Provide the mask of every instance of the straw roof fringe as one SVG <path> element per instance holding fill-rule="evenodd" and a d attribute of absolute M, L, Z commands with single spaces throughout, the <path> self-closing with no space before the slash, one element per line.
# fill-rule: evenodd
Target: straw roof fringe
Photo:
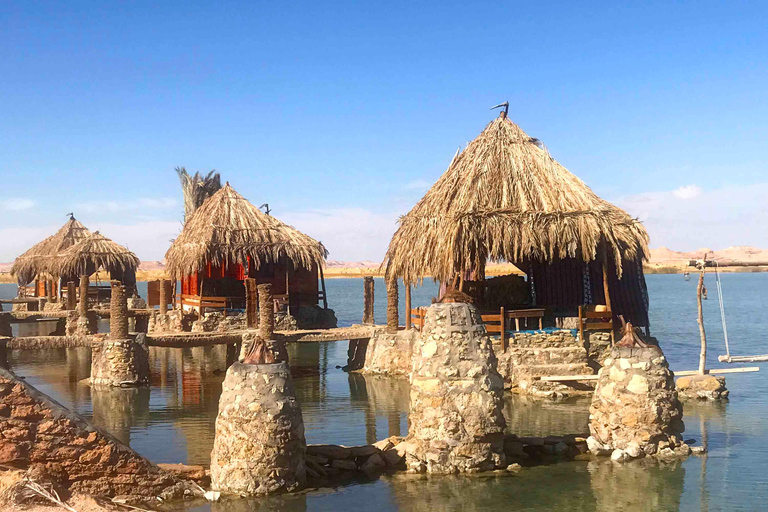
<path fill-rule="evenodd" d="M 72 216 L 55 234 L 46 238 L 15 259 L 11 272 L 16 277 L 19 284 L 25 285 L 33 280 L 38 275 L 47 273 L 53 275 L 57 274 L 56 256 L 90 235 L 89 230 Z"/>
<path fill-rule="evenodd" d="M 123 274 L 129 270 L 135 272 L 140 263 L 139 258 L 132 252 L 96 231 L 92 234 L 71 247 L 57 257 L 58 275 L 70 276 L 87 275 L 97 270 L 102 269 L 111 273 Z"/>
<path fill-rule="evenodd" d="M 245 264 L 249 256 L 257 268 L 263 263 L 277 262 L 283 256 L 295 265 L 309 269 L 316 265 L 321 266 L 329 253 L 321 243 L 273 217 L 264 213 L 239 194 L 228 184 L 207 199 L 203 203 L 187 221 L 181 233 L 173 242 L 166 254 L 166 270 L 174 280 L 192 274 L 202 269 L 206 264 L 221 265 Z"/>
<path fill-rule="evenodd" d="M 487 260 L 512 262 L 539 261 L 549 262 L 564 258 L 579 258 L 587 262 L 598 259 L 603 246 L 614 261 L 620 277 L 622 259 L 648 258 L 648 235 L 641 223 L 619 208 L 598 197 L 587 185 L 553 159 L 537 139 L 532 139 L 518 126 L 502 115 L 487 125 L 482 133 L 454 158 L 447 170 L 408 214 L 399 218 L 399 226 L 390 243 L 384 263 L 387 275 L 401 277 L 409 284 L 418 283 L 427 275 L 444 282 L 453 279 L 457 272 L 475 270 Z"/>
<path fill-rule="evenodd" d="M 190 219 L 195 210 L 209 197 L 221 188 L 220 174 L 214 170 L 210 171 L 207 175 L 204 176 L 197 172 L 191 177 L 184 167 L 176 167 L 175 170 L 179 178 L 182 189 L 184 204 L 184 222 Z"/>

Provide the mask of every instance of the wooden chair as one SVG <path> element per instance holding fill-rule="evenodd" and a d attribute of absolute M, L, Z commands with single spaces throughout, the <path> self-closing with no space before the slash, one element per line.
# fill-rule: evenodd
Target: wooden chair
<path fill-rule="evenodd" d="M 514 319 L 516 331 L 520 331 L 520 318 L 524 319 L 526 328 L 527 328 L 529 318 L 538 318 L 538 326 L 539 330 L 543 329 L 543 319 L 545 311 L 542 307 L 539 309 L 528 309 L 508 311 L 506 314 L 507 321 Z"/>
<path fill-rule="evenodd" d="M 491 333 L 499 333 L 500 335 L 502 347 L 502 351 L 506 352 L 508 346 L 508 342 L 506 332 L 506 320 L 507 316 L 503 307 L 500 310 L 500 314 L 481 314 L 481 318 L 485 326 L 486 332 Z"/>
<path fill-rule="evenodd" d="M 274 312 L 276 313 L 282 311 L 287 311 L 290 315 L 289 302 L 289 294 L 282 294 L 280 295 L 273 295 L 274 307 Z"/>
<path fill-rule="evenodd" d="M 420 307 L 421 308 L 411 309 L 409 313 L 411 325 L 417 328 L 419 332 L 422 332 L 425 323 L 426 315 L 426 308 Z"/>
<path fill-rule="evenodd" d="M 578 307 L 579 331 L 579 335 L 582 342 L 584 341 L 584 331 L 610 330 L 612 344 L 615 342 L 613 313 L 604 305 L 584 305 Z"/>

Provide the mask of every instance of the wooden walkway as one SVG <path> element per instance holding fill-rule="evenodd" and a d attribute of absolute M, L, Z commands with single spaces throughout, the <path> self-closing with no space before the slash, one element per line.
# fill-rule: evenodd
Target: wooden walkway
<path fill-rule="evenodd" d="M 70 311 L 64 310 L 60 311 L 14 311 L 0 312 L 0 316 L 8 317 L 9 323 L 16 323 L 67 318 Z M 128 317 L 140 317 L 145 316 L 147 317 L 151 315 L 152 310 L 148 309 L 128 309 Z M 110 309 L 100 308 L 98 309 L 90 309 L 88 313 L 94 313 L 101 318 L 110 318 Z"/>
<path fill-rule="evenodd" d="M 147 342 L 149 346 L 179 348 L 197 347 L 238 343 L 242 342 L 242 336 L 245 331 L 195 333 L 191 332 L 171 333 L 153 333 L 147 334 Z M 291 331 L 275 331 L 275 338 L 289 343 L 327 342 L 371 338 L 375 326 L 366 326 L 356 325 L 350 327 L 326 329 Z M 71 348 L 91 345 L 103 341 L 107 334 L 97 334 L 85 336 L 36 336 L 14 337 L 0 337 L 0 344 L 5 343 L 8 349 L 24 349 Z"/>

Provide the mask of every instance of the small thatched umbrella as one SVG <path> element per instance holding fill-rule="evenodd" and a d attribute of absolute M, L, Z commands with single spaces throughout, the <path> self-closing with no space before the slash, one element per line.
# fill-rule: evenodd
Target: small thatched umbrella
<path fill-rule="evenodd" d="M 57 276 L 56 256 L 90 235 L 89 230 L 72 216 L 54 235 L 48 237 L 17 257 L 10 272 L 16 277 L 20 286 L 24 286 L 38 276 L 45 273 Z"/>
<path fill-rule="evenodd" d="M 314 265 L 321 267 L 328 253 L 322 244 L 292 227 L 261 211 L 234 190 L 227 182 L 224 187 L 205 200 L 186 223 L 181 233 L 174 241 L 166 254 L 166 270 L 173 280 L 194 274 L 209 264 L 220 266 L 244 264 L 249 258 L 256 269 L 263 263 L 275 263 L 282 258 L 289 260 L 294 266 L 312 269 Z"/>
<path fill-rule="evenodd" d="M 124 276 L 134 276 L 140 262 L 139 258 L 132 252 L 96 231 L 59 255 L 56 259 L 56 268 L 58 276 L 70 276 L 72 280 L 81 275 L 90 275 L 97 271 L 102 269 L 110 273 L 110 276 L 118 278 L 122 281 Z"/>
<path fill-rule="evenodd" d="M 621 275 L 622 261 L 648 257 L 648 235 L 641 223 L 617 207 L 598 197 L 588 186 L 553 159 L 547 151 L 502 112 L 466 149 L 455 157 L 447 170 L 408 214 L 399 219 L 399 226 L 390 243 L 385 260 L 388 277 L 402 277 L 406 284 L 415 284 L 427 276 L 450 283 L 458 274 L 472 272 L 483 274 L 486 261 L 535 262 L 549 263 L 559 259 L 574 258 L 587 262 L 603 257 L 614 261 L 617 274 Z"/>

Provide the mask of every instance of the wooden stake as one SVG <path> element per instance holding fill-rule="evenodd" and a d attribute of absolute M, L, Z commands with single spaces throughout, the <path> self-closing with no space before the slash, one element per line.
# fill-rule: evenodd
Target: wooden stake
<path fill-rule="evenodd" d="M 374 278 L 370 276 L 364 276 L 364 309 L 362 323 L 365 325 L 375 325 L 374 312 Z"/>
<path fill-rule="evenodd" d="M 405 312 L 406 310 L 405 327 L 408 331 L 411 327 L 411 310 L 412 306 L 411 287 L 410 285 L 406 285 L 405 290 Z"/>
<path fill-rule="evenodd" d="M 67 284 L 67 310 L 76 310 L 77 306 L 76 287 L 74 281 L 68 281 Z"/>
<path fill-rule="evenodd" d="M 706 255 L 699 267 L 700 270 L 700 274 L 697 287 L 697 295 L 698 315 L 697 319 L 699 327 L 701 342 L 701 348 L 699 364 L 699 374 L 705 374 L 706 370 L 706 357 L 707 353 L 706 336 L 703 318 L 703 304 L 702 300 L 704 285 L 704 279 L 706 260 Z"/>
<path fill-rule="evenodd" d="M 613 311 L 611 301 L 609 284 L 608 261 L 608 254 L 607 245 L 603 241 L 602 257 L 602 265 L 603 283 L 606 307 L 613 317 Z M 611 329 L 611 341 L 613 345 L 615 342 L 615 330 Z"/>
<path fill-rule="evenodd" d="M 167 312 L 167 303 L 166 284 L 166 280 L 162 278 L 159 282 L 159 310 L 161 314 L 165 315 Z"/>

